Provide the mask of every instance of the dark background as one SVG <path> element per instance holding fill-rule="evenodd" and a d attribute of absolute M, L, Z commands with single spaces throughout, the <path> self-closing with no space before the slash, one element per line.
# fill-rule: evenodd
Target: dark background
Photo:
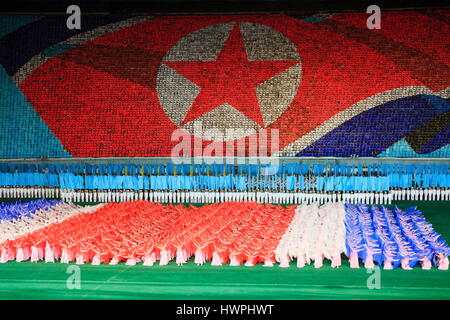
<path fill-rule="evenodd" d="M 0 2 L 0 13 L 15 14 L 23 13 L 66 14 L 66 8 L 72 4 L 79 5 L 82 13 L 111 14 L 184 14 L 247 13 L 291 13 L 325 11 L 365 11 L 370 4 L 377 4 L 382 9 L 445 8 L 450 8 L 450 1 L 446 0 L 373 0 L 369 1 L 363 0 L 357 1 L 315 0 L 232 0 L 157 0 L 99 0 L 81 1 L 73 0 L 69 1 L 63 0 L 58 1 L 40 0 L 11 0 Z"/>

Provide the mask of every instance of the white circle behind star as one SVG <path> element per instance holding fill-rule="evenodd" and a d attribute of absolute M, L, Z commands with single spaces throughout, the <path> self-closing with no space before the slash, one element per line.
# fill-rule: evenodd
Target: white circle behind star
<path fill-rule="evenodd" d="M 238 22 L 248 60 L 253 61 L 299 61 L 295 65 L 256 86 L 256 92 L 265 128 L 277 120 L 290 105 L 298 89 L 301 79 L 301 67 L 300 56 L 294 44 L 284 34 L 265 25 L 248 22 Z M 159 101 L 163 109 L 168 116 L 177 126 L 181 124 L 200 91 L 200 87 L 163 63 L 167 61 L 215 61 L 223 47 L 236 22 L 219 24 L 211 25 L 195 31 L 180 39 L 165 55 L 158 70 L 156 88 Z M 232 107 L 227 102 L 219 107 L 202 115 L 194 120 L 183 124 L 182 129 L 196 136 L 201 137 L 201 133 L 211 129 L 217 129 L 225 135 L 228 131 L 234 133 L 233 139 L 238 139 L 246 136 L 251 132 L 256 132 L 264 128 Z M 209 140 L 224 140 L 213 137 Z"/>

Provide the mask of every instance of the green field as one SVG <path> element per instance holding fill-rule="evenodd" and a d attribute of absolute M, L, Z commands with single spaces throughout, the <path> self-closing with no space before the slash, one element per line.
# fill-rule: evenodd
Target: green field
<path fill-rule="evenodd" d="M 94 266 L 89 264 L 80 266 L 81 289 L 67 289 L 67 280 L 70 275 L 66 273 L 68 267 L 76 264 L 16 262 L 0 263 L 0 299 L 180 299 L 184 300 L 189 299 L 450 299 L 450 271 L 442 271 L 435 268 L 431 270 L 423 270 L 419 267 L 409 271 L 400 269 L 380 271 L 380 289 L 369 289 L 367 285 L 368 278 L 372 275 L 361 264 L 359 269 L 350 269 L 347 258 L 343 258 L 343 265 L 338 269 L 331 268 L 327 260 L 323 268 L 315 269 L 312 265 L 298 270 L 293 261 L 290 268 L 256 266 L 252 267 L 239 266 L 234 268 L 228 265 L 215 267 L 209 265 L 197 266 L 191 261 L 181 267 L 172 262 L 168 265 L 147 267 L 140 264 L 133 266 L 127 266 L 123 263 L 115 266 L 107 265 Z M 446 240 L 450 242 L 450 202 L 439 201 L 431 202 L 420 202 L 402 201 L 397 203 L 400 208 L 404 209 L 409 206 L 417 206 L 434 227 Z"/>

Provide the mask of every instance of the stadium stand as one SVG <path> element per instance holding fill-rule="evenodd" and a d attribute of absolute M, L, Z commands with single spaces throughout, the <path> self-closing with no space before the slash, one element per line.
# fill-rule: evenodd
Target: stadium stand
<path fill-rule="evenodd" d="M 251 137 L 277 130 L 279 155 L 317 157 L 420 157 L 449 158 L 449 66 L 447 9 L 388 11 L 383 13 L 383 29 L 368 30 L 366 24 L 367 14 L 352 12 L 312 16 L 278 15 L 245 15 L 161 17 L 86 16 L 81 30 L 68 30 L 63 16 L 0 16 L 0 90 L 0 119 L 5 125 L 1 128 L 0 158 L 121 157 L 146 157 L 169 156 L 179 140 L 172 137 L 178 129 L 193 139 L 200 139 L 203 150 L 212 142 L 228 141 L 248 143 Z M 209 137 L 207 131 L 216 128 L 218 135 Z M 232 128 L 244 131 L 227 135 Z M 195 145 L 187 152 L 195 153 Z"/>
<path fill-rule="evenodd" d="M 0 15 L 0 269 L 19 264 L 50 268 L 61 264 L 108 264 L 111 269 L 138 264 L 166 268 L 192 264 L 214 266 L 287 268 L 294 266 L 307 273 L 309 268 L 336 268 L 355 273 L 362 263 L 367 270 L 381 267 L 395 278 L 404 270 L 422 268 L 425 283 L 429 271 L 435 284 L 446 278 L 432 273 L 448 270 L 450 249 L 444 239 L 449 230 L 431 222 L 448 219 L 442 215 L 433 221 L 420 205 L 440 213 L 448 213 L 450 194 L 450 52 L 449 48 L 450 10 L 443 9 L 384 10 L 381 29 L 367 29 L 367 12 L 291 14 L 231 14 L 138 16 L 87 14 L 80 29 L 67 29 L 66 15 Z"/>

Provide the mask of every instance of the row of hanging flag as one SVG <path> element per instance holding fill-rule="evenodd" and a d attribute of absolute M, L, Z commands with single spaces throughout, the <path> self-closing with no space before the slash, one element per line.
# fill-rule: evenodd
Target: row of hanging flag
<path fill-rule="evenodd" d="M 40 164 L 10 163 L 4 162 L 0 164 L 0 173 L 48 173 L 52 174 L 67 173 L 72 173 L 76 175 L 121 175 L 125 176 L 146 175 L 212 175 L 216 176 L 225 175 L 248 175 L 252 176 L 263 175 L 282 175 L 289 174 L 293 175 L 338 176 L 353 176 L 372 175 L 385 176 L 389 174 L 434 174 L 449 173 L 449 164 L 379 164 L 375 163 L 365 166 L 361 164 L 355 165 L 340 164 L 296 163 L 289 163 L 277 165 L 271 164 L 208 164 L 204 163 L 200 164 L 175 164 L 171 163 L 159 164 L 100 164 L 78 163 L 54 163 Z"/>
<path fill-rule="evenodd" d="M 38 168 L 31 165 L 7 166 L 3 163 L 1 167 L 5 172 L 0 172 L 0 198 L 61 198 L 66 201 L 83 202 L 102 202 L 140 200 L 146 200 L 162 202 L 193 202 L 206 203 L 230 201 L 255 201 L 267 203 L 304 203 L 338 201 L 373 203 L 390 203 L 394 200 L 450 200 L 450 177 L 448 165 L 381 165 L 359 166 L 310 164 L 285 164 L 278 166 L 256 165 L 174 165 L 170 163 L 163 165 L 91 165 L 87 164 L 55 165 L 40 168 L 41 172 L 22 172 Z M 103 171 L 112 173 L 106 175 Z"/>

